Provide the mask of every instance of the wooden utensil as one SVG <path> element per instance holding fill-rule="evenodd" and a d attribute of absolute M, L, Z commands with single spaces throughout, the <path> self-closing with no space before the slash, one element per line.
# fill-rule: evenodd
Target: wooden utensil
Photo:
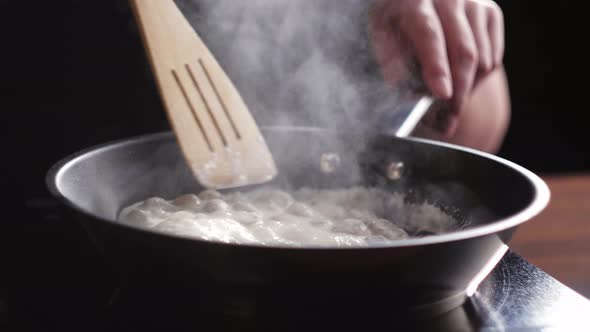
<path fill-rule="evenodd" d="M 144 41 L 168 116 L 187 162 L 199 182 L 208 188 L 225 188 L 265 182 L 273 178 L 277 173 L 275 163 L 261 133 L 241 96 L 214 57 L 179 9 L 173 0 L 130 0 Z"/>

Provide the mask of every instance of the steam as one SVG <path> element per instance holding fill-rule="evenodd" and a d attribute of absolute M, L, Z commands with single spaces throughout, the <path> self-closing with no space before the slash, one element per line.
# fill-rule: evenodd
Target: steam
<path fill-rule="evenodd" d="M 396 96 L 380 77 L 367 33 L 368 13 L 371 0 L 250 0 L 246 1 L 226 0 L 178 0 L 178 5 L 212 51 L 233 81 L 251 110 L 259 125 L 289 125 L 314 126 L 344 130 L 361 126 L 368 128 L 377 115 L 396 107 Z"/>
<path fill-rule="evenodd" d="M 177 0 L 178 4 L 235 84 L 260 125 L 299 126 L 314 126 L 334 129 L 346 133 L 355 128 L 355 135 L 370 135 L 376 124 L 399 109 L 403 89 L 394 90 L 383 81 L 376 63 L 368 33 L 368 14 L 372 0 Z M 103 165 L 87 167 L 87 175 L 79 177 L 88 181 L 100 180 L 98 186 L 91 183 L 83 188 L 93 188 L 99 194 L 95 201 L 78 203 L 89 211 L 97 211 L 103 216 L 112 217 L 118 208 L 153 195 L 172 199 L 175 195 L 192 192 L 197 185 L 182 160 L 177 145 L 167 140 L 160 150 L 152 151 L 146 156 L 126 153 L 125 158 L 106 158 Z M 267 137 L 268 145 L 274 145 L 273 153 L 279 165 L 279 172 L 287 176 L 283 188 L 303 185 L 320 186 L 349 186 L 362 181 L 358 160 L 343 160 L 340 168 L 328 176 L 317 172 L 322 154 L 335 152 L 344 157 L 350 157 L 353 146 L 366 141 L 366 137 L 348 135 L 349 141 L 337 141 L 322 135 L 307 135 L 302 131 L 299 145 L 293 143 L 293 135 L 279 135 Z M 425 197 L 448 207 L 453 205 L 447 198 L 474 197 L 475 193 L 440 185 L 421 189 Z M 470 208 L 481 204 L 473 204 L 462 209 L 469 216 L 491 219 L 484 212 Z M 430 164 L 453 165 L 448 158 L 439 156 Z M 119 172 L 104 172 L 116 168 Z M 113 160 L 121 164 L 115 168 Z"/>

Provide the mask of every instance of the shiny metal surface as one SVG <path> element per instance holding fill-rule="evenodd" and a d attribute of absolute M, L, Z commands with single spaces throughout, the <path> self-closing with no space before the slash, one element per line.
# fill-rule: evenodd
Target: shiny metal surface
<path fill-rule="evenodd" d="M 183 290 L 154 292 L 150 287 L 146 290 L 153 292 L 147 296 L 145 286 L 135 286 L 123 290 L 111 305 L 111 316 L 107 317 L 109 322 L 128 321 L 141 317 L 145 325 L 166 327 L 183 330 L 193 329 L 254 331 L 271 330 L 279 325 L 281 331 L 329 331 L 333 330 L 386 331 L 587 331 L 590 326 L 590 301 L 565 286 L 541 270 L 509 251 L 468 301 L 458 308 L 442 314 L 433 316 L 421 314 L 412 315 L 400 314 L 378 293 L 372 294 L 371 299 L 366 302 L 367 311 L 350 313 L 343 311 L 339 305 L 327 306 L 317 311 L 311 302 L 306 305 L 294 303 L 287 297 L 269 302 L 265 292 L 242 292 L 236 289 L 225 289 L 217 292 L 215 298 L 205 298 L 198 299 L 187 297 Z M 196 314 L 183 316 L 177 314 L 188 311 Z M 151 313 L 152 319 L 145 319 L 145 315 Z M 349 298 L 350 303 L 359 299 Z"/>
<path fill-rule="evenodd" d="M 460 307 L 441 315 L 430 318 L 418 317 L 403 323 L 403 327 L 415 331 L 590 331 L 590 301 L 561 283 L 537 267 L 531 264 L 515 253 L 508 251 L 501 261 L 492 272 L 481 284 L 467 302 Z"/>
<path fill-rule="evenodd" d="M 404 168 L 404 164 L 403 162 L 399 162 L 393 161 L 387 167 L 386 171 L 386 175 L 389 180 L 399 180 L 403 175 Z"/>
<path fill-rule="evenodd" d="M 409 137 L 423 117 L 432 109 L 437 105 L 435 99 L 431 96 L 419 94 L 411 94 L 407 96 L 401 96 L 397 103 L 395 110 L 388 109 L 377 112 L 368 120 L 368 126 L 364 129 L 369 132 L 378 132 L 391 135 L 402 138 Z"/>
<path fill-rule="evenodd" d="M 207 298 L 206 291 L 199 292 L 199 296 L 193 296 L 182 289 L 155 288 L 134 283 L 120 291 L 110 306 L 110 315 L 104 318 L 103 324 L 115 322 L 136 323 L 139 328 L 150 330 L 164 327 L 175 330 L 220 330 L 250 331 L 275 330 L 278 326 L 281 331 L 469 331 L 586 331 L 590 324 L 590 301 L 565 286 L 516 254 L 508 252 L 494 270 L 483 282 L 474 294 L 461 306 L 453 310 L 433 316 L 429 314 L 400 314 L 382 294 L 375 293 L 366 298 L 350 298 L 340 306 L 336 304 L 318 309 L 314 303 L 321 300 L 321 293 L 304 304 L 292 301 L 291 297 L 281 297 L 280 293 L 271 295 L 268 290 L 260 289 L 256 291 L 232 288 L 220 288 L 211 292 L 215 295 Z M 351 305 L 356 301 L 363 301 L 367 311 L 347 312 L 343 307 Z M 117 324 L 112 331 L 120 331 Z"/>
<path fill-rule="evenodd" d="M 79 219 L 112 264 L 124 269 L 132 267 L 153 277 L 152 283 L 171 283 L 198 291 L 198 285 L 220 283 L 222 291 L 230 286 L 256 293 L 265 290 L 264 303 L 273 303 L 283 298 L 291 298 L 290 304 L 310 307 L 309 298 L 317 311 L 354 298 L 354 305 L 342 309 L 351 313 L 366 310 L 365 302 L 373 301 L 373 294 L 378 293 L 389 300 L 388 309 L 395 303 L 399 310 L 445 312 L 462 304 L 466 297 L 466 290 L 474 288 L 502 257 L 496 254 L 503 249 L 517 227 L 541 211 L 549 199 L 548 188 L 538 177 L 519 166 L 491 155 L 463 148 L 421 140 L 380 136 L 360 147 L 357 140 L 342 140 L 337 133 L 311 128 L 265 128 L 264 133 L 282 174 L 273 181 L 277 187 L 307 186 L 318 188 L 338 188 L 353 185 L 379 186 L 386 190 L 407 192 L 406 199 L 413 202 L 432 202 L 458 216 L 458 231 L 431 236 L 419 236 L 367 248 L 279 248 L 251 245 L 237 245 L 204 241 L 180 235 L 165 234 L 115 222 L 118 211 L 129 204 L 154 196 L 168 198 L 200 190 L 183 161 L 173 136 L 169 134 L 147 136 L 92 148 L 70 157 L 57 164 L 48 175 L 49 188 Z M 336 153 L 341 157 L 341 166 L 327 174 L 318 166 L 319 157 L 325 152 Z M 381 170 L 392 160 L 404 161 L 405 176 L 396 181 L 389 181 Z"/>
<path fill-rule="evenodd" d="M 509 331 L 521 329 L 557 329 L 561 331 L 583 331 L 590 330 L 590 301 L 562 284 L 538 268 L 524 260 L 514 253 L 508 253 L 493 272 L 480 286 L 476 292 L 470 299 L 469 303 L 474 309 L 481 330 L 504 330 Z"/>
<path fill-rule="evenodd" d="M 419 98 L 415 105 L 407 110 L 407 112 L 391 112 L 396 115 L 391 124 L 393 126 L 388 132 L 393 134 L 398 137 L 408 137 L 413 131 L 420 121 L 431 108 L 435 101 L 433 97 L 424 95 Z"/>
<path fill-rule="evenodd" d="M 323 153 L 320 158 L 320 167 L 323 173 L 332 173 L 337 170 L 340 166 L 341 164 L 341 160 L 340 156 L 336 153 Z"/>
<path fill-rule="evenodd" d="M 361 331 L 588 331 L 590 326 L 590 302 L 514 253 L 508 252 L 474 292 L 467 302 L 455 310 L 436 316 L 415 315 L 403 321 L 387 297 L 379 292 L 369 294 L 364 300 L 352 297 L 347 299 L 344 306 L 360 301 L 369 313 L 379 309 L 378 318 L 364 316 L 358 311 L 348 316 L 333 305 L 324 307 L 319 311 L 312 310 L 314 303 L 323 296 L 321 292 L 304 304 L 293 303 L 289 297 L 281 297 L 285 290 L 276 290 L 277 301 L 265 304 L 264 298 L 272 291 L 262 289 L 254 290 L 229 288 L 213 285 L 194 293 L 170 284 L 156 284 L 127 277 L 111 280 L 110 276 L 121 276 L 120 272 L 108 267 L 94 252 L 87 249 L 66 247 L 62 250 L 48 252 L 54 255 L 52 261 L 67 260 L 73 264 L 59 264 L 53 270 L 40 273 L 43 277 L 27 288 L 13 288 L 12 297 L 8 297 L 8 316 L 0 312 L 0 331 L 23 331 L 36 332 L 59 331 L 113 332 L 126 331 L 253 331 L 270 330 L 293 331 Z M 68 221 L 68 216 L 62 211 L 50 207 L 37 218 Z M 46 227 L 44 234 L 53 240 L 64 233 L 64 228 Z M 318 314 L 329 318 L 313 320 L 310 316 Z M 10 317 L 8 324 L 3 325 L 2 317 Z M 348 318 L 357 322 L 349 325 Z M 57 203 L 41 204 L 51 206 Z M 80 270 L 89 271 L 81 274 Z"/>

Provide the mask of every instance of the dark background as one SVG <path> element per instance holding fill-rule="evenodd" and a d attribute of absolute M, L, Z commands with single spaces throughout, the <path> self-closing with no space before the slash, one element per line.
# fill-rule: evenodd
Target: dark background
<path fill-rule="evenodd" d="M 26 196 L 42 195 L 44 191 L 43 178 L 46 169 L 59 158 L 86 146 L 113 139 L 166 129 L 167 125 L 130 13 L 124 0 L 96 1 L 0 1 L 0 33 L 2 37 L 2 75 L 0 80 L 7 150 L 4 155 L 3 167 L 8 167 L 10 188 Z M 578 172 L 590 170 L 590 157 L 586 136 L 589 117 L 585 97 L 587 93 L 588 61 L 589 23 L 581 11 L 559 2 L 515 1 L 501 1 L 506 19 L 507 42 L 505 63 L 509 78 L 513 107 L 513 118 L 509 132 L 500 155 L 540 173 L 557 172 Z"/>
<path fill-rule="evenodd" d="M 73 152 L 97 143 L 168 129 L 167 123 L 130 13 L 125 0 L 77 0 L 43 1 L 0 0 L 0 100 L 2 131 L 2 182 L 4 215 L 0 220 L 0 329 L 17 320 L 19 308 L 36 302 L 38 308 L 50 308 L 58 298 L 63 300 L 65 310 L 84 319 L 80 298 L 84 293 L 102 299 L 109 290 L 87 281 L 105 277 L 105 266 L 76 224 L 64 221 L 54 214 L 55 205 L 49 200 L 44 181 L 46 171 L 55 161 Z M 570 2 L 518 0 L 500 2 L 506 16 L 507 48 L 505 63 L 509 78 L 513 107 L 513 120 L 500 155 L 541 174 L 590 171 L 590 145 L 587 138 L 590 119 L 587 103 L 588 53 L 590 24 L 585 11 Z"/>
<path fill-rule="evenodd" d="M 83 147 L 113 139 L 166 129 L 167 125 L 130 13 L 124 0 L 63 1 L 0 1 L 0 33 L 2 44 L 2 75 L 0 79 L 5 142 L 7 147 L 3 157 L 11 197 L 16 198 L 15 193 L 29 197 L 44 194 L 43 176 L 48 167 L 59 158 Z M 578 172 L 590 170 L 590 157 L 586 135 L 589 116 L 585 97 L 587 93 L 588 61 L 589 24 L 582 11 L 559 2 L 517 1 L 501 1 L 506 16 L 507 48 L 505 62 L 511 89 L 513 112 L 511 127 L 500 155 L 540 173 L 557 172 Z"/>
<path fill-rule="evenodd" d="M 2 156 L 3 200 L 9 217 L 0 219 L 0 277 L 22 284 L 37 284 L 57 279 L 59 283 L 78 282 L 79 274 L 96 273 L 94 269 L 81 267 L 68 277 L 52 272 L 77 263 L 74 258 L 59 258 L 79 244 L 75 235 L 55 239 L 50 234 L 72 228 L 47 215 L 44 209 L 52 207 L 43 198 L 48 196 L 44 183 L 44 175 L 51 164 L 66 155 L 85 147 L 110 140 L 167 129 L 167 124 L 130 13 L 124 0 L 0 1 L 0 86 L 3 146 Z M 517 0 L 500 2 L 506 16 L 507 46 L 505 62 L 510 84 L 513 108 L 513 117 L 509 132 L 500 155 L 540 174 L 582 172 L 590 171 L 590 145 L 587 138 L 590 120 L 587 104 L 588 51 L 590 24 L 585 11 L 575 8 L 571 2 Z M 7 294 L 15 294 L 14 284 L 6 283 Z M 3 309 L 0 297 L 0 315 Z M 0 296 L 4 287 L 0 283 Z"/>

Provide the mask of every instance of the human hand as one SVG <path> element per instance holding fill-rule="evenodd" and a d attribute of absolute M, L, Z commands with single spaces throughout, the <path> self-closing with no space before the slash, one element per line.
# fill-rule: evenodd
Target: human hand
<path fill-rule="evenodd" d="M 408 59 L 410 55 L 417 57 L 424 82 L 433 95 L 441 99 L 450 99 L 451 112 L 445 120 L 446 130 L 456 124 L 458 114 L 473 88 L 478 77 L 483 77 L 502 64 L 504 49 L 504 25 L 502 12 L 498 5 L 491 0 L 379 0 L 373 8 L 370 27 L 377 59 L 385 77 L 389 82 L 395 84 L 410 78 Z"/>

